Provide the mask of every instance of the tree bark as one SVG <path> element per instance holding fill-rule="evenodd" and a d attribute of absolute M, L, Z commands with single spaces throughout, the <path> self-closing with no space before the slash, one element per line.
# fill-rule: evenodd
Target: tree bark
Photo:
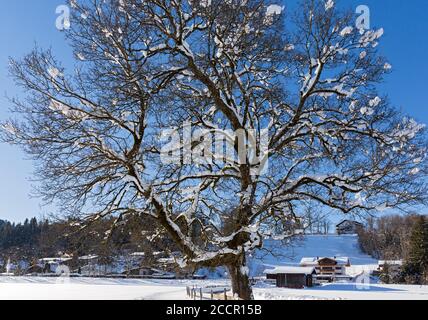
<path fill-rule="evenodd" d="M 247 300 L 254 300 L 253 292 L 250 283 L 248 272 L 246 271 L 246 267 L 245 258 L 243 258 L 240 263 L 235 264 L 227 266 L 231 279 L 232 285 L 232 289 L 234 296 L 238 296 L 240 299 Z"/>

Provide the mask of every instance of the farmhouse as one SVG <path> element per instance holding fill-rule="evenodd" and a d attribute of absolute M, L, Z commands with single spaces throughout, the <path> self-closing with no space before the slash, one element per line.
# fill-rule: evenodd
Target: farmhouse
<path fill-rule="evenodd" d="M 315 268 L 316 274 L 316 279 L 322 281 L 328 281 L 330 282 L 336 279 L 344 277 L 346 278 L 346 267 L 349 267 L 351 265 L 348 257 L 303 257 L 300 263 L 300 267 L 311 267 Z"/>
<path fill-rule="evenodd" d="M 346 234 L 357 234 L 359 229 L 363 228 L 363 224 L 360 223 L 356 221 L 350 220 L 343 220 L 343 221 L 336 225 L 336 228 L 337 234 L 341 235 Z"/>
<path fill-rule="evenodd" d="M 265 270 L 265 272 L 267 279 L 276 280 L 277 287 L 285 287 L 290 288 L 301 289 L 305 287 L 313 287 L 313 277 L 316 273 L 314 267 L 295 267 L 287 266 L 283 267 L 281 266 L 269 270 Z"/>

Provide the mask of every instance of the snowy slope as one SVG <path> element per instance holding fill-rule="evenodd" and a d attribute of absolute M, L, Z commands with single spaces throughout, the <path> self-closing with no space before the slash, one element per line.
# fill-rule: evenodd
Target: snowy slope
<path fill-rule="evenodd" d="M 306 235 L 299 240 L 293 241 L 292 245 L 286 246 L 277 241 L 268 241 L 264 244 L 267 250 L 261 250 L 249 259 L 250 276 L 258 276 L 262 275 L 265 269 L 274 266 L 299 265 L 300 260 L 304 257 L 332 257 L 336 256 L 349 257 L 351 264 L 355 270 L 366 269 L 378 264 L 376 260 L 360 251 L 358 244 L 358 237 L 355 235 Z"/>

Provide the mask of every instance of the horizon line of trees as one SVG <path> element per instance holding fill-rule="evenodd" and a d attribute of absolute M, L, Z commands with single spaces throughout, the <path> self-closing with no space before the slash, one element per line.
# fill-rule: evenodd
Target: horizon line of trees
<path fill-rule="evenodd" d="M 73 254 L 79 256 L 90 254 L 95 254 L 101 257 L 108 258 L 116 254 L 128 251 L 138 251 L 145 252 L 148 256 L 166 245 L 173 250 L 174 246 L 162 238 L 153 238 L 150 224 L 143 225 L 140 219 L 133 217 L 126 223 L 112 229 L 112 224 L 116 221 L 112 218 L 103 219 L 90 227 L 82 229 L 77 221 L 51 221 L 47 219 L 39 219 L 35 218 L 27 219 L 22 223 L 16 223 L 0 219 L 0 260 L 4 264 L 9 258 L 13 261 L 26 261 L 31 264 L 37 259 L 50 256 L 56 256 L 59 252 Z"/>
<path fill-rule="evenodd" d="M 0 220 L 0 248 L 4 250 L 16 246 L 31 246 L 36 243 L 44 227 L 49 224 L 47 220 L 39 221 L 34 217 L 30 219 L 25 219 L 24 223 L 16 223 L 4 220 Z"/>

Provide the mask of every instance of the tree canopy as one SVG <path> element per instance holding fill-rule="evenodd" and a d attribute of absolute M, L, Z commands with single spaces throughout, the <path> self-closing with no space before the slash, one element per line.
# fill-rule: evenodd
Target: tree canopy
<path fill-rule="evenodd" d="M 155 221 L 154 234 L 170 236 L 183 253 L 182 265 L 214 267 L 224 265 L 229 268 L 235 293 L 246 299 L 251 298 L 245 256 L 250 251 L 262 247 L 265 237 L 285 238 L 293 235 L 293 229 L 305 223 L 298 219 L 303 207 L 324 206 L 343 213 L 376 211 L 426 202 L 426 138 L 423 125 L 400 114 L 376 88 L 393 66 L 377 50 L 384 29 L 363 30 L 355 26 L 353 13 L 340 10 L 332 1 L 306 0 L 293 14 L 282 7 L 263 0 L 222 0 L 200 1 L 180 0 L 72 1 L 71 27 L 65 34 L 75 52 L 76 62 L 75 70 L 65 70 L 50 50 L 36 49 L 22 60 L 11 59 L 11 75 L 29 94 L 26 100 L 13 99 L 18 118 L 3 124 L 3 140 L 20 146 L 35 159 L 42 186 L 40 193 L 48 200 L 58 199 L 69 212 L 80 212 L 89 223 L 110 215 L 116 216 L 118 224 L 134 214 Z M 210 143 L 213 134 L 222 136 L 225 144 L 231 146 L 231 153 L 218 154 Z M 184 137 L 188 128 L 192 137 L 164 144 L 177 128 L 181 128 Z M 242 149 L 242 140 L 252 147 Z"/>

